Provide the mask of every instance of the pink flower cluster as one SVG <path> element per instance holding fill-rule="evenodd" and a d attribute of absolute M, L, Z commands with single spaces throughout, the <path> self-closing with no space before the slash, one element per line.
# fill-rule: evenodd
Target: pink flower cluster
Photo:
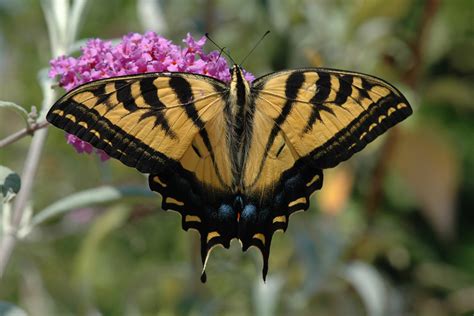
<path fill-rule="evenodd" d="M 132 33 L 125 35 L 117 45 L 113 45 L 111 41 L 104 41 L 100 39 L 92 39 L 87 42 L 86 46 L 82 48 L 82 54 L 78 57 L 62 56 L 50 61 L 51 68 L 49 72 L 50 77 L 59 76 L 59 85 L 63 87 L 68 91 L 84 83 L 95 80 L 124 75 L 151 72 L 187 72 L 207 75 L 228 82 L 230 78 L 229 67 L 226 60 L 220 56 L 220 51 L 212 51 L 206 54 L 202 51 L 206 40 L 205 36 L 196 41 L 189 33 L 183 41 L 186 44 L 184 48 L 174 44 L 169 40 L 151 31 L 144 34 Z M 94 151 L 93 146 L 68 133 L 67 142 L 73 146 L 78 153 L 90 153 Z M 103 151 L 96 150 L 103 161 L 109 158 Z M 246 73 L 246 79 L 252 82 L 254 78 L 250 73 Z"/>

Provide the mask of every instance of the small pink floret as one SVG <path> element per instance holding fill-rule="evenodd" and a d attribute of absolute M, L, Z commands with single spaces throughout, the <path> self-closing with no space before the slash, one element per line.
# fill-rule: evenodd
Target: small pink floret
<path fill-rule="evenodd" d="M 95 80 L 117 76 L 151 72 L 187 72 L 206 75 L 226 82 L 230 80 L 229 66 L 226 60 L 220 56 L 219 51 L 212 51 L 206 54 L 202 51 L 206 41 L 205 37 L 196 40 L 188 33 L 183 41 L 185 48 L 174 44 L 169 40 L 153 32 L 147 32 L 143 34 L 131 33 L 123 36 L 121 41 L 114 46 L 111 41 L 106 41 L 99 39 L 90 39 L 82 49 L 82 53 L 79 57 L 61 56 L 50 61 L 49 77 L 59 77 L 59 85 L 68 91 L 84 83 Z M 93 146 L 71 134 L 67 134 L 67 142 L 73 146 L 78 153 L 90 153 L 94 152 Z M 109 158 L 103 150 L 95 150 L 103 162 Z M 245 72 L 245 78 L 251 82 L 254 78 L 252 74 Z"/>

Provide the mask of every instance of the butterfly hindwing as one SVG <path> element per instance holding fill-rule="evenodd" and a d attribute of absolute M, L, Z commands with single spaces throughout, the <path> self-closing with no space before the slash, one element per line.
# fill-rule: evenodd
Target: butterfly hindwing
<path fill-rule="evenodd" d="M 162 197 L 162 209 L 176 211 L 181 214 L 182 226 L 184 230 L 195 229 L 200 233 L 201 243 L 201 255 L 203 266 L 202 275 L 201 277 L 204 282 L 206 278 L 205 270 L 206 262 L 213 247 L 219 245 L 228 248 L 232 239 L 237 237 L 237 231 L 235 223 L 237 215 L 232 205 L 232 198 L 228 191 L 221 190 L 217 190 L 208 186 L 197 180 L 194 174 L 178 166 L 177 168 L 168 168 L 157 174 L 149 174 L 149 185 L 152 190 L 159 193 Z"/>
<path fill-rule="evenodd" d="M 260 250 L 263 260 L 263 264 L 262 275 L 265 280 L 268 269 L 268 263 L 271 243 L 274 232 L 279 230 L 286 231 L 289 221 L 290 215 L 295 212 L 307 210 L 310 203 L 310 197 L 313 192 L 321 188 L 323 179 L 323 175 L 322 170 L 310 164 L 302 159 L 294 164 L 291 168 L 276 176 L 278 180 L 270 187 L 265 188 L 263 191 L 254 191 L 248 190 L 246 194 L 246 203 L 240 215 L 238 237 L 242 241 L 243 251 L 251 246 L 255 246 Z M 271 166 L 271 162 L 267 163 Z"/>

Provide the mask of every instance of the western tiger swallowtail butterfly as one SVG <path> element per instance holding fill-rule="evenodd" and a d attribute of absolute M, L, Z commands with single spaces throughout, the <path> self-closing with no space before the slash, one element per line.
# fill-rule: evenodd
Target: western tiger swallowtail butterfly
<path fill-rule="evenodd" d="M 333 167 L 349 158 L 391 127 L 408 117 L 412 111 L 406 98 L 394 87 L 381 79 L 361 73 L 322 68 L 308 68 L 280 71 L 263 76 L 250 83 L 244 77 L 241 67 L 235 64 L 230 70 L 231 80 L 229 84 L 208 76 L 188 73 L 161 72 L 116 77 L 89 82 L 67 93 L 54 104 L 47 115 L 47 121 L 102 150 L 125 164 L 149 175 L 149 187 L 162 195 L 162 209 L 180 212 L 183 230 L 196 229 L 200 233 L 203 270 L 201 279 L 205 281 L 205 268 L 211 249 L 218 244 L 228 248 L 232 239 L 240 239 L 244 251 L 255 245 L 263 255 L 263 278 L 267 273 L 271 239 L 276 230 L 286 230 L 290 215 L 296 211 L 308 209 L 311 194 L 322 187 L 324 169 Z"/>

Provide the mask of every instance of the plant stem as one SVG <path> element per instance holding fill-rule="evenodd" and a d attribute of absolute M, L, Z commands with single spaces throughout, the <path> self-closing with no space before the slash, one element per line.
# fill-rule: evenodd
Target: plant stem
<path fill-rule="evenodd" d="M 2 237 L 0 245 L 0 280 L 2 277 L 4 272 L 16 242 L 16 239 L 13 233 L 5 233 Z"/>
<path fill-rule="evenodd" d="M 19 140 L 24 137 L 28 135 L 33 135 L 36 131 L 45 127 L 49 124 L 47 121 L 42 121 L 44 122 L 36 123 L 32 124 L 32 126 L 28 128 L 25 128 L 14 133 L 8 136 L 1 140 L 0 141 L 0 148 L 4 147 Z"/>
<path fill-rule="evenodd" d="M 16 233 L 20 225 L 24 210 L 30 198 L 34 181 L 44 144 L 47 135 L 48 129 L 45 128 L 40 130 L 35 134 L 26 159 L 25 166 L 22 176 L 23 184 L 17 196 L 12 216 L 12 231 L 3 236 L 0 246 L 0 278 L 3 274 L 16 242 Z"/>
<path fill-rule="evenodd" d="M 34 135 L 26 158 L 25 165 L 22 176 L 22 186 L 16 197 L 11 222 L 11 229 L 3 235 L 0 244 L 0 279 L 4 272 L 17 240 L 17 233 L 22 223 L 25 209 L 30 201 L 34 182 L 38 168 L 45 141 L 48 133 L 48 129 L 38 127 L 38 131 Z M 66 53 L 74 41 L 87 0 L 77 0 L 72 2 L 72 11 L 70 8 L 70 0 L 42 0 L 41 2 L 48 29 L 51 45 L 51 49 L 52 57 L 56 57 Z M 56 93 L 52 88 L 53 81 L 47 77 L 46 70 L 39 72 L 39 79 L 44 96 L 39 119 L 42 123 L 37 124 L 44 128 L 47 124 L 45 118 L 47 112 L 57 97 Z M 13 136 L 1 141 L 8 144 L 24 136 L 21 130 Z M 45 126 L 41 126 L 45 120 Z M 25 131 L 26 134 L 32 131 Z"/>
<path fill-rule="evenodd" d="M 417 85 L 423 65 L 423 60 L 427 37 L 432 25 L 435 16 L 438 11 L 440 4 L 440 0 L 427 0 L 426 2 L 418 31 L 411 45 L 413 56 L 413 61 L 412 66 L 404 75 L 403 79 L 409 86 L 414 87 Z"/>
<path fill-rule="evenodd" d="M 372 219 L 380 205 L 383 195 L 382 184 L 387 172 L 388 162 L 393 154 L 398 138 L 398 126 L 394 126 L 387 134 L 386 140 L 381 150 L 381 154 L 375 167 L 365 205 L 368 217 Z M 440 0 L 427 0 L 424 9 L 422 18 L 416 36 L 411 44 L 413 55 L 413 65 L 404 75 L 402 81 L 406 83 L 411 89 L 416 89 L 417 83 L 420 77 L 422 66 L 422 59 L 424 52 L 425 42 L 434 18 L 438 10 L 440 4 Z"/>
<path fill-rule="evenodd" d="M 1 279 L 16 243 L 16 235 L 20 227 L 25 208 L 29 202 L 41 155 L 48 132 L 48 128 L 42 128 L 37 130 L 33 136 L 32 142 L 29 148 L 25 163 L 25 166 L 22 175 L 22 186 L 16 197 L 12 216 L 11 227 L 12 230 L 5 234 L 2 238 L 0 245 L 0 277 Z M 44 93 L 44 97 L 42 105 L 42 111 L 40 118 L 44 118 L 46 112 L 57 96 L 54 90 L 50 89 L 43 89 Z M 51 81 L 42 82 L 43 88 L 51 86 Z M 43 127 L 47 126 L 47 122 L 45 121 L 37 125 L 46 124 Z"/>
<path fill-rule="evenodd" d="M 48 129 L 39 130 L 34 136 L 32 143 L 29 149 L 24 169 L 22 176 L 22 186 L 17 196 L 12 219 L 12 224 L 16 227 L 20 224 L 24 208 L 25 208 L 30 198 L 35 177 L 38 167 L 39 162 L 44 145 L 47 135 Z"/>

